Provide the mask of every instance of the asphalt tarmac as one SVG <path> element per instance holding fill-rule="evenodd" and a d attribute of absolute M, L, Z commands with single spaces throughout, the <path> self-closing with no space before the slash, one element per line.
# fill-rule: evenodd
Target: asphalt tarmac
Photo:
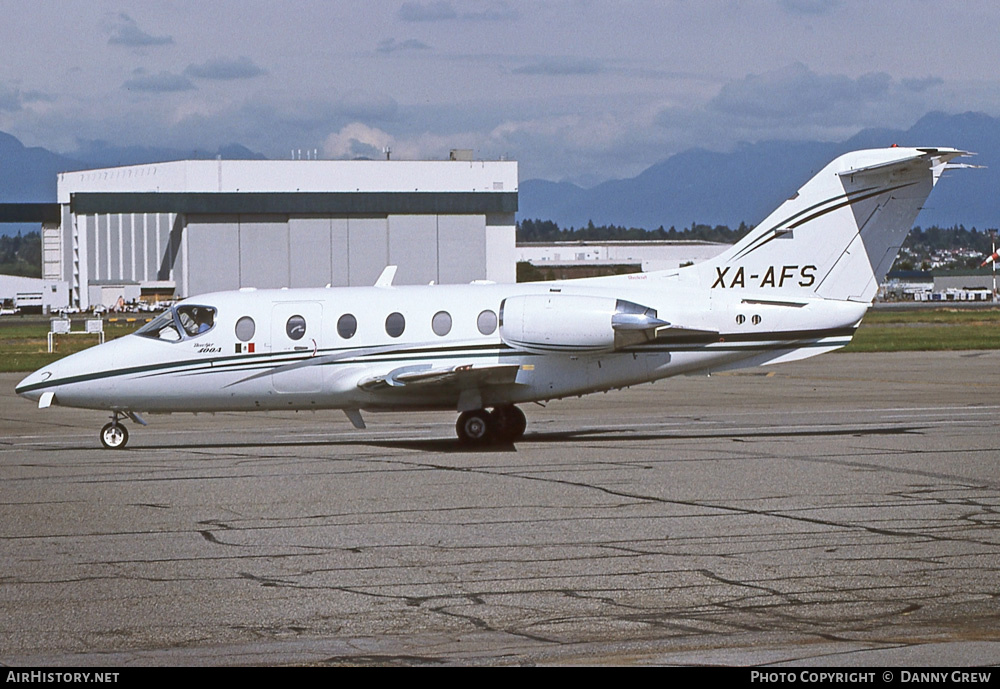
<path fill-rule="evenodd" d="M 0 374 L 0 665 L 102 666 L 283 664 L 410 665 L 625 664 L 819 666 L 998 665 L 1000 653 L 1000 351 L 839 355 L 706 378 L 677 378 L 620 392 L 525 407 L 529 431 L 517 444 L 471 452 L 455 441 L 453 413 L 367 414 L 368 431 L 355 431 L 340 412 L 151 416 L 147 427 L 130 426 L 131 444 L 123 451 L 102 450 L 97 436 L 104 414 L 56 407 L 41 411 L 12 394 L 18 375 Z"/>

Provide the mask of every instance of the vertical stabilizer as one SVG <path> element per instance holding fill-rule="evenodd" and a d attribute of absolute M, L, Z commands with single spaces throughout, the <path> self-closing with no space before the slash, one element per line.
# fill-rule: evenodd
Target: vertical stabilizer
<path fill-rule="evenodd" d="M 734 247 L 697 267 L 714 291 L 740 290 L 749 293 L 787 297 L 814 297 L 871 302 L 928 195 L 945 169 L 964 165 L 949 165 L 950 160 L 968 153 L 950 148 L 888 148 L 847 153 L 829 164 Z"/>

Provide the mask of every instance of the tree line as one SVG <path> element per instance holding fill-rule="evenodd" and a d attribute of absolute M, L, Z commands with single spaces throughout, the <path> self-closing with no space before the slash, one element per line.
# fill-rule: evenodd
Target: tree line
<path fill-rule="evenodd" d="M 0 274 L 24 276 L 29 277 L 41 277 L 42 271 L 42 258 L 40 233 L 36 231 L 23 235 L 19 232 L 16 236 L 0 235 Z"/>
<path fill-rule="evenodd" d="M 691 240 L 727 243 L 736 243 L 754 227 L 742 223 L 734 230 L 725 225 L 710 225 L 694 223 L 689 227 L 678 230 L 672 225 L 668 230 L 661 226 L 652 230 L 641 228 L 612 225 L 595 226 L 592 221 L 582 228 L 561 228 L 551 220 L 525 219 L 517 223 L 516 230 L 517 242 L 595 241 L 638 241 Z M 917 226 L 908 234 L 903 246 L 915 251 L 931 251 L 969 249 L 987 255 L 992 252 L 990 232 L 964 228 L 962 224 L 947 228 L 933 226 L 923 229 Z"/>
<path fill-rule="evenodd" d="M 582 228 L 560 228 L 554 221 L 525 219 L 516 224 L 516 237 L 518 242 L 593 241 L 638 241 L 693 240 L 726 243 L 735 243 L 753 228 L 742 222 L 736 230 L 724 225 L 709 226 L 705 224 L 693 223 L 690 227 L 679 230 L 672 225 L 668 230 L 661 226 L 652 230 L 641 228 L 610 225 L 595 226 L 592 221 Z"/>

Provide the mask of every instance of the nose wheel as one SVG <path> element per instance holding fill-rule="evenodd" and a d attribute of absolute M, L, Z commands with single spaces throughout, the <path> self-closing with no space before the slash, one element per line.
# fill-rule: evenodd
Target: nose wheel
<path fill-rule="evenodd" d="M 117 412 L 112 415 L 112 421 L 105 425 L 100 432 L 100 439 L 103 446 L 107 449 L 121 449 L 125 447 L 128 441 L 128 432 L 125 426 L 119 422 L 119 415 Z"/>

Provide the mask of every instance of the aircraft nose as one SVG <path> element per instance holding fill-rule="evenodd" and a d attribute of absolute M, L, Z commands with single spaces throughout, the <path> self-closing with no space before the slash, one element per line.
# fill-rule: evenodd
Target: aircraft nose
<path fill-rule="evenodd" d="M 45 387 L 44 383 L 51 377 L 51 372 L 46 369 L 41 369 L 30 374 L 20 381 L 15 388 L 15 393 L 27 399 L 37 402 L 45 391 Z"/>

